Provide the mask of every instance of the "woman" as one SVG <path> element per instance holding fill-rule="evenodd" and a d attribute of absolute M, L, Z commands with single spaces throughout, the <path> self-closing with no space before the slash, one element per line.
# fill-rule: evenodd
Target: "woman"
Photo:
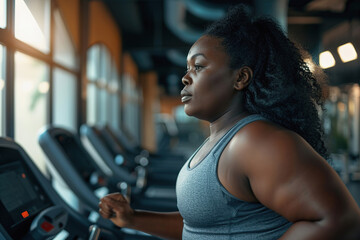
<path fill-rule="evenodd" d="M 101 215 L 112 220 L 117 226 L 133 228 L 168 239 L 352 239 L 360 239 L 360 209 L 338 176 L 326 162 L 327 154 L 322 138 L 323 133 L 317 110 L 322 105 L 321 88 L 302 59 L 298 50 L 286 37 L 281 30 L 272 20 L 261 18 L 253 19 L 242 6 L 237 6 L 230 11 L 227 16 L 211 25 L 206 32 L 191 48 L 187 57 L 187 71 L 182 81 L 185 86 L 181 93 L 181 98 L 187 114 L 210 122 L 210 136 L 186 163 L 179 174 L 177 182 L 177 197 L 179 212 L 169 213 L 148 212 L 131 209 L 121 194 L 111 194 L 101 199 L 99 206 Z"/>

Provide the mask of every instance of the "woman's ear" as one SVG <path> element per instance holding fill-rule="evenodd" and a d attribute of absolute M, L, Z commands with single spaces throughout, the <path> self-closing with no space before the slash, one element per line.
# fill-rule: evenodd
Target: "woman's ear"
<path fill-rule="evenodd" d="M 237 79 L 234 84 L 234 88 L 237 90 L 241 90 L 245 88 L 249 85 L 251 81 L 253 76 L 253 72 L 251 68 L 247 66 L 244 66 L 237 70 Z"/>

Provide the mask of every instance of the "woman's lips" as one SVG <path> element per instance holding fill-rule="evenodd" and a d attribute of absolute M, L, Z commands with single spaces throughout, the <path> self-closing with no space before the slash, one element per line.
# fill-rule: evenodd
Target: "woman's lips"
<path fill-rule="evenodd" d="M 181 92 L 181 102 L 185 103 L 186 102 L 191 100 L 192 96 L 187 90 L 183 89 Z"/>
<path fill-rule="evenodd" d="M 181 100 L 183 103 L 188 101 L 193 97 L 189 95 L 184 95 L 186 96 L 182 96 Z"/>

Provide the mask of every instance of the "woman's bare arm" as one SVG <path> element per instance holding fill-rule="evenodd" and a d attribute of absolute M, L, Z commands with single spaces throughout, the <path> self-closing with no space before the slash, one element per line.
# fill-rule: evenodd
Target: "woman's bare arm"
<path fill-rule="evenodd" d="M 120 227 L 124 227 L 133 229 L 148 233 L 152 235 L 158 236 L 165 239 L 181 239 L 182 236 L 183 220 L 179 212 L 174 212 L 166 213 L 146 211 L 137 210 L 133 210 L 129 205 L 128 201 L 119 193 L 114 193 L 106 196 L 101 199 L 99 206 L 100 210 L 99 211 L 102 217 L 109 219 L 116 225 Z"/>
<path fill-rule="evenodd" d="M 266 126 L 260 126 L 261 138 L 256 138 L 247 145 L 247 155 L 240 164 L 241 170 L 248 177 L 252 191 L 257 200 L 294 223 L 283 236 L 281 239 L 360 239 L 360 210 L 353 198 L 337 174 L 323 158 L 315 152 L 307 142 L 298 135 L 287 130 Z M 233 148 L 233 156 L 239 156 L 240 152 L 236 153 L 237 148 Z M 245 151 L 241 151 L 242 157 Z"/>

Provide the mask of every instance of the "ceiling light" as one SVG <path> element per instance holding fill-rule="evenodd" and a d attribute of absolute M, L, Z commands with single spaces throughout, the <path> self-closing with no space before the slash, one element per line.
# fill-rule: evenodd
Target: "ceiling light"
<path fill-rule="evenodd" d="M 337 48 L 337 50 L 341 59 L 344 63 L 357 59 L 357 53 L 352 43 L 347 43 L 343 45 L 342 45 Z"/>
<path fill-rule="evenodd" d="M 320 53 L 319 57 L 319 61 L 321 68 L 325 69 L 328 68 L 335 66 L 335 60 L 333 56 L 330 51 L 325 51 L 321 53 Z"/>

